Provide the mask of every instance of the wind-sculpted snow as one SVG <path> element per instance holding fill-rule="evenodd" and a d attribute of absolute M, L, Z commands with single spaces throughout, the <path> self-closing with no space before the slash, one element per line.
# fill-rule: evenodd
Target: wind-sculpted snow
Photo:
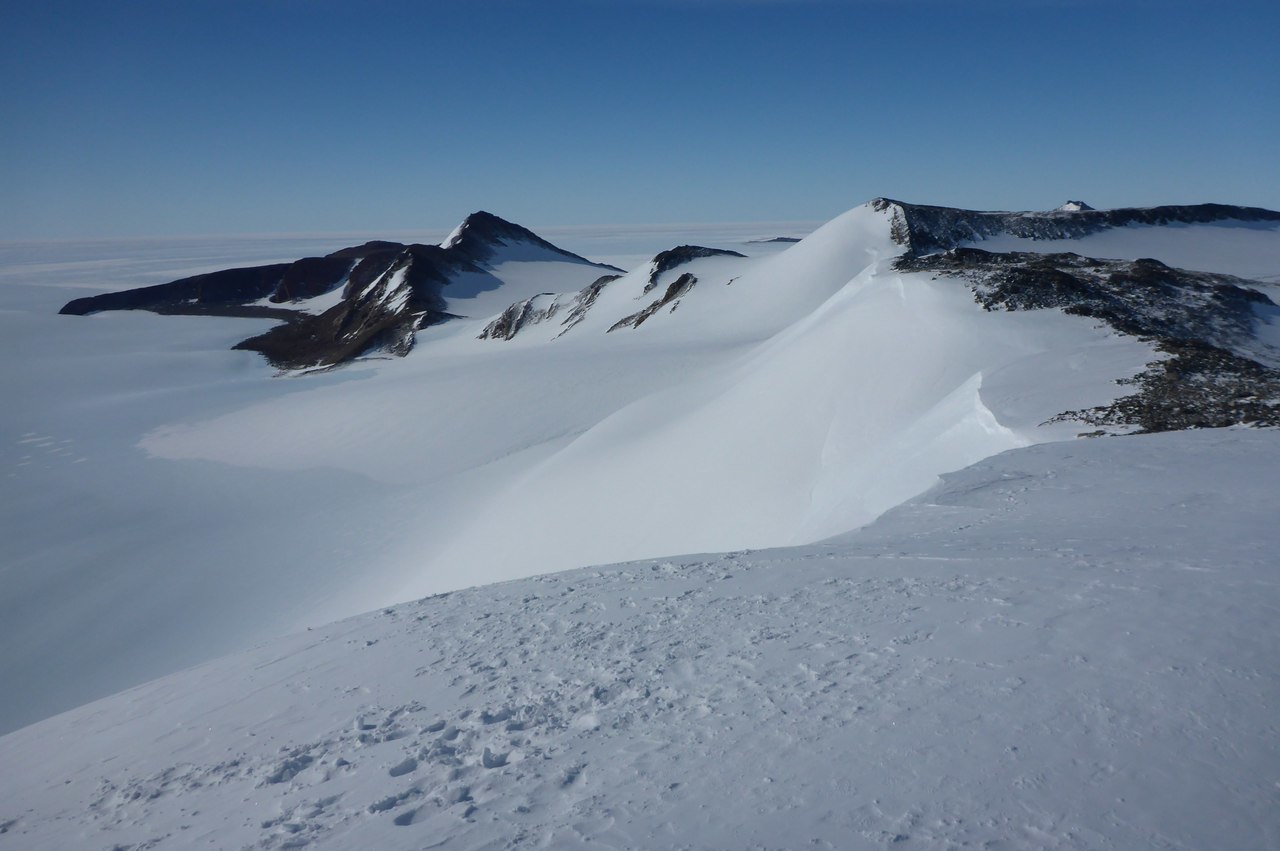
<path fill-rule="evenodd" d="M 1274 702 L 1280 690 L 1279 586 L 1275 580 L 1278 444 L 1270 432 L 1229 430 L 1045 445 L 1005 453 L 957 474 L 858 533 L 807 547 L 663 559 L 561 573 L 427 598 L 299 634 L 123 693 L 0 739 L 0 848 L 381 848 L 906 848 L 1270 848 L 1280 842 Z"/>

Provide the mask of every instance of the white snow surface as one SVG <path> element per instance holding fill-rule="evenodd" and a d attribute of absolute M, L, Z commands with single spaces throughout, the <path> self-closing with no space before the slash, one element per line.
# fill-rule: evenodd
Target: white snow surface
<path fill-rule="evenodd" d="M 1106 403 L 1123 390 L 1113 383 L 1153 358 L 1149 346 L 1057 312 L 1003 313 L 981 311 L 962 282 L 892 272 L 893 245 L 883 215 L 861 206 L 817 229 L 801 243 L 746 247 L 746 239 L 781 227 L 644 232 L 630 248 L 611 230 L 579 242 L 545 233 L 567 249 L 607 262 L 649 251 L 631 273 L 607 286 L 584 320 L 565 333 L 544 323 L 509 341 L 477 340 L 480 330 L 507 304 L 540 292 L 574 291 L 595 275 L 572 263 L 578 279 L 566 287 L 555 262 L 504 253 L 495 262 L 503 287 L 454 293 L 473 302 L 467 318 L 423 330 L 409 358 L 367 361 L 315 376 L 280 378 L 256 355 L 228 347 L 270 326 L 269 321 L 125 313 L 55 316 L 61 303 L 83 293 L 159 282 L 218 268 L 325 253 L 357 239 L 238 240 L 218 247 L 203 241 L 0 246 L 0 337 L 12 353 L 0 370 L 0 427 L 4 487 L 0 496 L 0 731 L 10 730 L 127 687 L 294 630 L 430 594 L 591 564 L 700 552 L 810 543 L 853 528 L 936 483 L 937 476 L 1016 446 L 1075 438 L 1080 425 L 1040 425 L 1059 411 Z M 648 257 L 683 242 L 738 249 L 753 258 L 707 258 L 670 271 L 647 294 Z M 634 328 L 607 329 L 650 304 L 684 271 L 698 276 L 696 287 Z"/>
<path fill-rule="evenodd" d="M 0 738 L 0 849 L 135 848 L 759 848 L 1260 849 L 1280 846 L 1280 654 L 1278 569 L 1280 444 L 1275 433 L 1232 429 L 1051 443 L 1004 452 L 959 472 L 856 533 L 802 547 L 660 559 L 548 575 L 431 597 L 300 633 L 121 693 Z"/>

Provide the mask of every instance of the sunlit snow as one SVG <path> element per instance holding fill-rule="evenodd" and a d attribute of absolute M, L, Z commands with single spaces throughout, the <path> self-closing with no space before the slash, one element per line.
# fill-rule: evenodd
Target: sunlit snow
<path fill-rule="evenodd" d="M 500 277 L 460 281 L 446 296 L 455 319 L 423 330 L 405 359 L 370 358 L 320 375 L 280 376 L 257 355 L 229 348 L 270 321 L 130 313 L 56 316 L 66 299 L 218 269 L 330 252 L 353 238 L 0 245 L 0 332 L 12 354 L 1 371 L 0 492 L 0 732 L 40 722 L 0 738 L 0 848 L 145 847 L 614 847 L 1272 847 L 1280 840 L 1280 755 L 1271 716 L 1280 693 L 1276 631 L 1280 447 L 1273 432 L 1243 429 L 1079 441 L 1080 423 L 1046 421 L 1061 411 L 1108 403 L 1155 354 L 1150 344 L 1062 311 L 984 311 L 962 280 L 896 270 L 886 214 L 864 205 L 816 229 L 776 226 L 667 230 L 543 233 L 564 248 L 627 268 L 570 328 L 558 316 L 501 340 L 480 333 L 509 304 L 547 292 L 543 305 L 577 293 L 583 268 L 509 251 L 494 258 Z M 1059 244 L 994 237 L 981 247 L 1137 257 L 1275 281 L 1280 258 L 1275 227 L 1122 228 Z M 651 281 L 649 257 L 689 242 L 753 255 L 700 257 Z M 617 321 L 645 309 L 684 273 L 697 282 L 636 326 Z M 53 714 L 203 661 L 198 667 L 51 718 Z M 781 233 L 809 234 L 797 243 L 751 243 Z"/>

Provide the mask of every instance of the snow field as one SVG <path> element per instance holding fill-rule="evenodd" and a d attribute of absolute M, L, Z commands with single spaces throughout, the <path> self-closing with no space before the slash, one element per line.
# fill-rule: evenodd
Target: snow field
<path fill-rule="evenodd" d="M 0 775 L 0 847 L 258 847 L 926 848 L 998 845 L 1009 848 L 1271 848 L 1280 836 L 1280 751 L 1272 712 L 1280 690 L 1275 569 L 1278 445 L 1272 433 L 1231 430 L 1047 444 L 1008 452 L 946 477 L 943 484 L 858 532 L 808 547 L 647 561 L 532 578 L 423 599 L 310 631 L 131 690 L 0 739 L 0 763 L 27 767 Z"/>

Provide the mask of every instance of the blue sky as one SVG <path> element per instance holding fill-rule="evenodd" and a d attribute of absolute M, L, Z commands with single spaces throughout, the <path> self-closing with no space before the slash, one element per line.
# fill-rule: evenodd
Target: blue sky
<path fill-rule="evenodd" d="M 345 3 L 310 0 L 0 3 L 0 115 L 0 240 L 174 234 L 393 230 L 446 227 L 480 207 L 528 225 L 824 219 L 876 196 L 985 209 L 1043 209 L 1076 197 L 1100 207 L 1214 201 L 1280 207 L 1280 4 L 1234 0 L 814 0 L 583 0 Z"/>

